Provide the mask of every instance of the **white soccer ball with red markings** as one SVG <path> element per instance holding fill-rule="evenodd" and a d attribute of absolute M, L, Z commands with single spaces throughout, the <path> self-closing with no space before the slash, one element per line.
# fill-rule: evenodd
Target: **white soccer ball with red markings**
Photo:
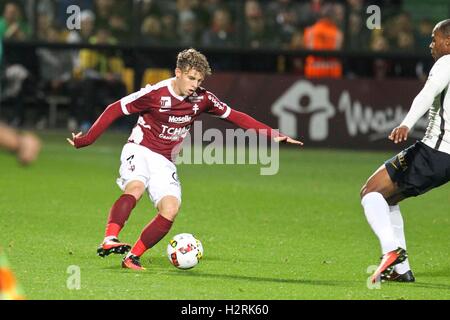
<path fill-rule="evenodd" d="M 167 247 L 167 254 L 168 258 L 172 265 L 180 269 L 188 269 L 192 268 L 198 264 L 200 259 L 203 257 L 203 247 L 201 242 L 191 234 L 187 233 L 181 233 L 183 234 L 178 234 L 171 239 Z"/>

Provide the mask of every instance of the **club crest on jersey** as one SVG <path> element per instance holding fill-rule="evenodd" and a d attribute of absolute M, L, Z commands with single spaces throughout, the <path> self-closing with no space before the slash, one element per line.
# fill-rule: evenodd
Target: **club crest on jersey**
<path fill-rule="evenodd" d="M 195 103 L 192 109 L 194 112 L 195 115 L 199 109 L 198 105 L 196 104 Z"/>
<path fill-rule="evenodd" d="M 167 96 L 162 96 L 160 100 L 160 107 L 159 112 L 166 112 L 170 110 L 171 106 L 171 98 Z"/>

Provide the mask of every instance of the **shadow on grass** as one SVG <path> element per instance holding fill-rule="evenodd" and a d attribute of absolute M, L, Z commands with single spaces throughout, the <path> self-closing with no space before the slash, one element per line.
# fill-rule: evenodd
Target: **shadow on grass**
<path fill-rule="evenodd" d="M 284 283 L 287 284 L 298 284 L 318 286 L 326 286 L 353 287 L 357 283 L 361 283 L 361 281 L 342 281 L 334 280 L 296 279 L 276 278 L 272 277 L 250 276 L 242 275 L 220 274 L 207 273 L 199 271 L 195 272 L 186 272 L 178 270 L 165 271 L 167 275 L 168 274 L 183 277 L 196 277 L 218 279 L 235 280 L 239 281 L 256 282 Z"/>
<path fill-rule="evenodd" d="M 436 289 L 450 291 L 450 285 L 445 284 L 429 283 L 419 281 L 413 284 L 411 284 L 415 287 L 431 289 Z"/>
<path fill-rule="evenodd" d="M 209 278 L 214 279 L 223 279 L 235 281 L 258 282 L 293 284 L 300 284 L 318 286 L 326 286 L 353 287 L 357 284 L 361 283 L 361 281 L 329 280 L 302 279 L 282 278 L 244 275 L 217 273 L 208 273 L 197 269 L 195 270 L 179 270 L 169 265 L 169 262 L 163 257 L 154 257 L 150 259 L 144 259 L 143 265 L 148 267 L 146 271 L 139 273 L 143 275 L 173 276 L 182 277 L 201 278 L 205 279 Z M 137 272 L 131 270 L 119 268 L 116 266 L 110 266 L 103 269 L 106 269 L 122 273 L 126 273 Z"/>

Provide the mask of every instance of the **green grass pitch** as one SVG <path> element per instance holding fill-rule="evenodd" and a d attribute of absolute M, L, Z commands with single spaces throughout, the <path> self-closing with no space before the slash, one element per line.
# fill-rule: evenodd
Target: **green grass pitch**
<path fill-rule="evenodd" d="M 27 299 L 260 299 L 264 300 L 339 299 L 447 299 L 450 288 L 449 222 L 450 184 L 435 190 L 421 197 L 407 200 L 401 206 L 405 222 L 410 261 L 417 280 L 415 284 L 383 283 L 379 289 L 369 289 L 367 268 L 379 262 L 380 251 L 378 241 L 367 223 L 360 205 L 359 190 L 366 178 L 393 152 L 361 152 L 283 148 L 279 174 L 272 176 L 260 176 L 258 165 L 182 165 L 178 168 L 183 190 L 183 205 L 172 230 L 161 242 L 142 257 L 142 263 L 148 269 L 141 273 L 121 269 L 121 256 L 110 256 L 103 259 L 96 256 L 96 248 L 102 239 L 108 210 L 121 192 L 115 183 L 118 171 L 120 150 L 127 136 L 108 133 L 92 146 L 81 150 L 71 149 L 62 133 L 44 134 L 45 146 L 38 162 L 30 168 L 20 168 L 11 154 L 0 153 L 0 244 L 4 249 Z M 182 232 L 194 233 L 204 244 L 204 258 L 196 268 L 186 271 L 178 270 L 169 264 L 165 251 L 169 237 Z M 144 197 L 138 204 L 121 234 L 121 240 L 133 244 L 143 228 L 156 213 L 148 198 Z M 80 270 L 80 290 L 72 290 L 67 287 L 72 275 L 70 265 Z"/>

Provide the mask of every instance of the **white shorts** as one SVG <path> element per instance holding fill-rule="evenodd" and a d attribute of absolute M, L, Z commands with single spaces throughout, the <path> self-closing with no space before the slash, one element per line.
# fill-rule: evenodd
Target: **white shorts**
<path fill-rule="evenodd" d="M 176 166 L 170 161 L 162 155 L 158 154 L 143 146 L 132 143 L 128 143 L 123 146 L 121 156 L 121 165 L 119 170 L 120 176 L 116 182 L 123 191 L 129 182 L 137 180 L 143 182 L 147 190 L 149 197 L 156 208 L 161 199 L 166 196 L 173 196 L 177 198 L 181 205 L 181 186 L 178 179 Z"/>

